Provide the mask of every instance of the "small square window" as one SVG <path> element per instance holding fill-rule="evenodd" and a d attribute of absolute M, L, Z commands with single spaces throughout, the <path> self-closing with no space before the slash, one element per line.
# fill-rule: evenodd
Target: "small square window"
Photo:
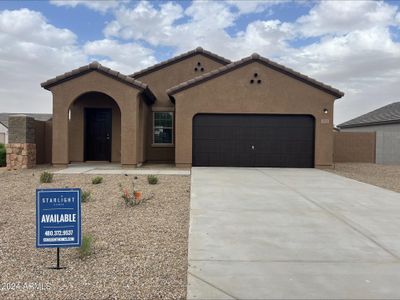
<path fill-rule="evenodd" d="M 154 112 L 153 115 L 153 143 L 156 144 L 173 144 L 173 113 L 171 112 Z"/>

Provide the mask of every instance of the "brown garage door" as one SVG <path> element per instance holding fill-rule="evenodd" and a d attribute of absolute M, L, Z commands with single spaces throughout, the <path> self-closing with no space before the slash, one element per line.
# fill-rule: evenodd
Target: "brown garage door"
<path fill-rule="evenodd" d="M 193 124 L 193 166 L 227 166 L 250 167 L 314 167 L 314 117 L 305 115 L 272 115 L 226 114 L 199 114 L 194 117 Z"/>

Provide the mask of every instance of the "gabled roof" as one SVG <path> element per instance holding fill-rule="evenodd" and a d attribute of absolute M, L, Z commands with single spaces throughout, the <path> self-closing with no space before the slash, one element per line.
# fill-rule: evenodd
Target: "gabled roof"
<path fill-rule="evenodd" d="M 46 89 L 77 77 L 93 71 L 96 71 L 105 75 L 113 78 L 127 84 L 135 87 L 141 90 L 147 89 L 148 86 L 145 84 L 126 75 L 124 75 L 118 72 L 106 67 L 95 61 L 94 62 L 58 76 L 54 78 L 48 80 L 40 85 Z"/>
<path fill-rule="evenodd" d="M 231 62 L 230 60 L 209 51 L 205 50 L 201 47 L 197 47 L 196 49 L 190 51 L 174 57 L 165 61 L 159 63 L 142 70 L 141 70 L 130 75 L 131 77 L 136 78 L 145 75 L 163 68 L 167 66 L 171 65 L 188 58 L 196 55 L 199 54 L 203 55 L 207 57 L 224 65 L 230 64 Z"/>
<path fill-rule="evenodd" d="M 314 87 L 322 90 L 338 98 L 344 96 L 344 93 L 330 86 L 309 77 L 300 73 L 268 59 L 263 57 L 256 53 L 255 53 L 250 56 L 237 61 L 225 66 L 221 67 L 210 72 L 187 81 L 182 83 L 167 90 L 167 94 L 171 96 L 181 91 L 188 89 L 192 87 L 236 69 L 245 65 L 251 63 L 255 61 L 262 63 L 271 68 L 301 81 L 310 85 Z"/>
<path fill-rule="evenodd" d="M 395 102 L 388 105 L 382 107 L 360 116 L 353 119 L 336 126 L 340 128 L 345 128 L 358 127 L 372 125 L 378 125 L 394 123 L 400 123 L 400 102 Z"/>
<path fill-rule="evenodd" d="M 36 120 L 43 121 L 47 121 L 52 118 L 52 114 L 32 113 L 23 113 L 22 114 L 33 118 Z M 0 113 L 0 123 L 1 123 L 6 127 L 8 128 L 8 120 L 9 116 L 16 115 L 20 115 L 21 113 Z"/>

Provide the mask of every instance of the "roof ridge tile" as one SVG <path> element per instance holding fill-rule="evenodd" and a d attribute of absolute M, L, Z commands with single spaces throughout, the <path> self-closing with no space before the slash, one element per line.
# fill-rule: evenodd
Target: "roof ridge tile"
<path fill-rule="evenodd" d="M 340 98 L 345 94 L 337 89 L 329 85 L 325 84 L 310 77 L 294 70 L 290 68 L 286 67 L 267 58 L 263 57 L 256 53 L 253 53 L 252 55 L 243 58 L 239 60 L 213 70 L 205 74 L 201 75 L 172 87 L 167 90 L 167 94 L 172 95 L 180 91 L 188 88 L 192 86 L 192 85 L 196 85 L 202 82 L 224 73 L 224 72 L 251 61 L 261 61 L 278 69 L 285 72 L 289 73 L 294 76 L 298 78 L 302 79 L 318 87 L 331 93 Z"/>
<path fill-rule="evenodd" d="M 138 71 L 128 76 L 133 77 L 137 77 L 137 76 L 146 74 L 159 69 L 165 66 L 190 56 L 197 53 L 206 55 L 222 62 L 226 64 L 230 64 L 231 62 L 230 60 L 214 53 L 210 51 L 206 50 L 201 47 L 198 47 L 194 49 L 171 58 L 153 65 L 144 69 Z"/>
<path fill-rule="evenodd" d="M 52 86 L 56 85 L 66 80 L 69 80 L 73 78 L 82 73 L 85 73 L 92 70 L 101 72 L 116 78 L 124 82 L 134 86 L 141 89 L 147 89 L 148 87 L 147 85 L 140 81 L 123 74 L 110 68 L 101 65 L 98 61 L 94 61 L 88 64 L 77 68 L 70 71 L 57 76 L 46 81 L 40 84 L 43 88 L 48 89 Z"/>

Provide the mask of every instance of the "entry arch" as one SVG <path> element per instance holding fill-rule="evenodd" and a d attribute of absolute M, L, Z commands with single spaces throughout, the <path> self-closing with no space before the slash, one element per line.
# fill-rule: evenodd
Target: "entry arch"
<path fill-rule="evenodd" d="M 121 109 L 116 100 L 106 93 L 97 91 L 88 91 L 82 93 L 72 100 L 68 108 L 68 146 L 69 162 L 100 161 L 121 162 Z"/>

